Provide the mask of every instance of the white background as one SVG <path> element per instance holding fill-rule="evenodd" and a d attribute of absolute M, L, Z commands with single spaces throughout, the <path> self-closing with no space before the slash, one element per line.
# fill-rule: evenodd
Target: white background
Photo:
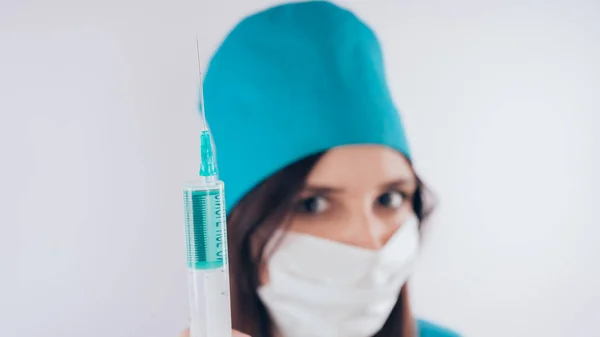
<path fill-rule="evenodd" d="M 234 23 L 244 15 L 276 1 L 144 1 L 138 0 L 78 1 L 0 0 L 0 336 L 13 337 L 174 337 L 187 323 L 187 298 L 180 184 L 196 173 L 197 160 L 195 32 L 200 31 L 204 62 Z M 599 337 L 600 301 L 600 219 L 597 203 L 600 186 L 600 135 L 600 5 L 594 1 L 421 1 L 347 1 L 345 2 L 374 27 L 383 42 L 391 85 L 407 124 L 419 171 L 440 197 L 440 206 L 428 230 L 426 251 L 412 285 L 413 305 L 418 315 L 452 327 L 471 337 L 540 336 Z"/>

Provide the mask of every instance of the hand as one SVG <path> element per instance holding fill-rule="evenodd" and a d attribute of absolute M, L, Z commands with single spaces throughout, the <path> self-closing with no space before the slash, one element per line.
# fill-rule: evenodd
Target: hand
<path fill-rule="evenodd" d="M 235 330 L 232 330 L 232 337 L 249 337 L 251 336 L 242 333 Z M 190 337 L 190 334 L 189 329 L 187 329 L 179 336 L 182 337 Z"/>

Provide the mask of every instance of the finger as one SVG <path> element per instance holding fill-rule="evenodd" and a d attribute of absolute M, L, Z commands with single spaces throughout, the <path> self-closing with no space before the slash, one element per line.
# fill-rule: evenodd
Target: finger
<path fill-rule="evenodd" d="M 232 337 L 251 337 L 248 335 L 235 330 L 232 330 Z"/>
<path fill-rule="evenodd" d="M 249 335 L 241 333 L 241 332 L 234 330 L 232 330 L 232 337 L 250 337 Z M 189 329 L 184 330 L 186 331 L 181 332 L 183 333 L 178 337 L 190 337 L 190 334 Z"/>

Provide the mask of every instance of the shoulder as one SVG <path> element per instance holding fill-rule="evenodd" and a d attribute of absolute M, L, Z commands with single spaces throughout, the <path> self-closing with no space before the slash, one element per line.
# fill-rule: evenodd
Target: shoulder
<path fill-rule="evenodd" d="M 460 337 L 460 335 L 448 329 L 434 324 L 423 320 L 417 320 L 417 324 L 419 333 L 419 337 Z"/>

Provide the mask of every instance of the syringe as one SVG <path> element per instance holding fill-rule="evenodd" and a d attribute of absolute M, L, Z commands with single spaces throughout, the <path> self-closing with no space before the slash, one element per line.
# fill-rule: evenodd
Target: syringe
<path fill-rule="evenodd" d="M 190 337 L 232 337 L 230 300 L 226 226 L 226 216 L 224 194 L 224 183 L 218 179 L 216 160 L 213 141 L 205 119 L 203 100 L 202 87 L 200 87 L 200 99 L 199 106 L 203 125 L 200 137 L 200 145 L 201 159 L 199 176 L 198 180 L 184 186 L 184 202 L 186 230 L 187 262 L 189 273 L 190 325 Z"/>

